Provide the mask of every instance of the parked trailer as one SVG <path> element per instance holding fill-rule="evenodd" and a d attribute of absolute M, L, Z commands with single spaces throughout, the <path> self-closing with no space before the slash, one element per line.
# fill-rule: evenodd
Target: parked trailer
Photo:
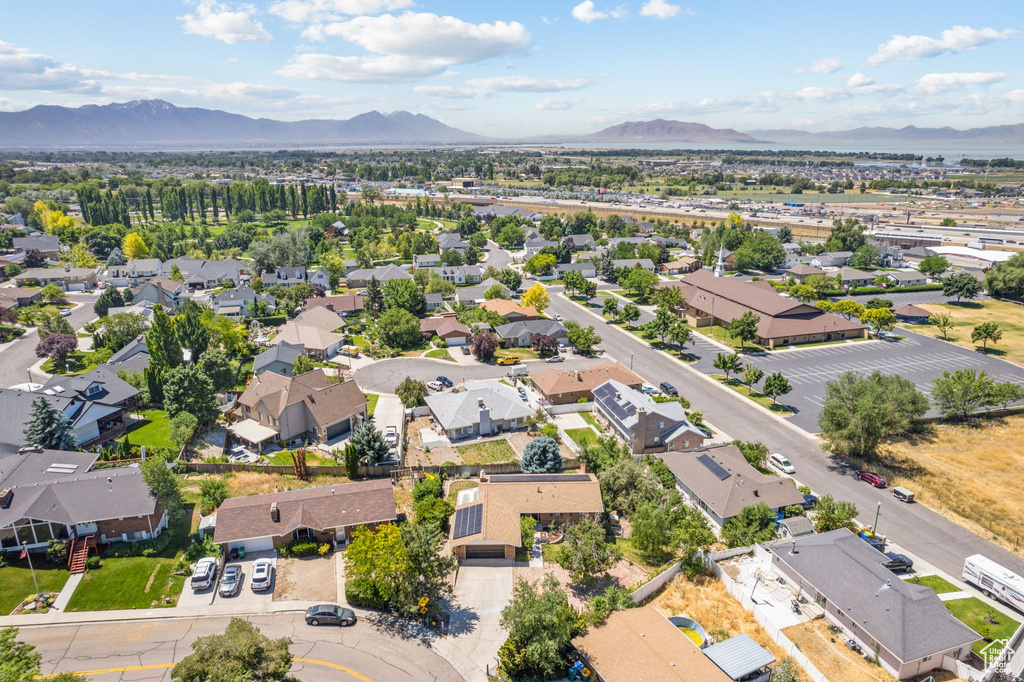
<path fill-rule="evenodd" d="M 963 569 L 962 578 L 965 582 L 975 585 L 986 595 L 1009 605 L 1019 611 L 1024 612 L 1024 579 L 993 561 L 981 555 L 973 555 L 966 558 Z"/>

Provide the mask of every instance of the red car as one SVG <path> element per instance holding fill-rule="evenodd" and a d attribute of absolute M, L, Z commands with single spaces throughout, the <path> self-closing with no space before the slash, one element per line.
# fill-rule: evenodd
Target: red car
<path fill-rule="evenodd" d="M 877 488 L 885 488 L 887 485 L 886 479 L 882 475 L 869 471 L 859 470 L 856 475 L 859 478 L 869 483 Z"/>

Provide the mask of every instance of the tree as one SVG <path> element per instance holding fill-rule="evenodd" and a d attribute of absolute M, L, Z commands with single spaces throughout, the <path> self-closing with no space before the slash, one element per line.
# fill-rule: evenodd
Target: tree
<path fill-rule="evenodd" d="M 760 321 L 760 317 L 751 311 L 748 311 L 730 321 L 729 330 L 730 335 L 741 340 L 741 350 L 746 342 L 753 343 L 757 338 L 757 328 Z"/>
<path fill-rule="evenodd" d="M 918 421 L 928 411 L 928 401 L 917 389 L 913 382 L 898 376 L 885 375 L 877 371 L 867 376 L 854 372 L 846 372 L 826 384 L 825 395 L 819 418 L 819 426 L 831 449 L 841 456 L 871 457 L 880 443 L 894 436 L 910 432 L 916 428 Z"/>
<path fill-rule="evenodd" d="M 671 342 L 679 346 L 681 355 L 685 345 L 692 339 L 693 333 L 685 319 L 680 318 L 674 321 L 670 327 L 667 334 L 667 339 Z"/>
<path fill-rule="evenodd" d="M 292 640 L 286 637 L 272 640 L 261 633 L 255 625 L 241 618 L 232 618 L 223 634 L 214 634 L 198 638 L 192 645 L 193 652 L 174 666 L 170 678 L 179 682 L 227 682 L 237 680 L 259 680 L 267 682 L 280 682 L 288 679 L 292 660 L 289 650 Z"/>
<path fill-rule="evenodd" d="M 1008 408 L 1009 404 L 1017 401 L 1024 400 L 1024 387 L 1012 382 L 1001 382 L 995 384 L 992 388 L 991 394 L 992 404 L 1001 406 L 1004 410 Z"/>
<path fill-rule="evenodd" d="M 672 286 L 665 286 L 655 290 L 653 297 L 655 304 L 660 308 L 665 308 L 669 310 L 675 310 L 681 308 L 685 305 L 685 300 L 679 288 Z"/>
<path fill-rule="evenodd" d="M 417 524 L 432 526 L 442 532 L 446 532 L 449 518 L 454 512 L 454 506 L 451 502 L 439 497 L 428 497 L 414 504 L 414 510 L 415 518 Z"/>
<path fill-rule="evenodd" d="M 503 672 L 513 679 L 554 679 L 564 674 L 566 655 L 571 647 L 571 640 L 583 631 L 579 615 L 570 605 L 565 591 L 556 577 L 548 572 L 540 584 L 536 585 L 522 578 L 515 580 L 512 597 L 501 613 L 500 626 L 510 634 L 498 653 L 499 664 Z"/>
<path fill-rule="evenodd" d="M 556 558 L 557 562 L 568 571 L 574 584 L 589 585 L 601 574 L 612 566 L 619 558 L 614 544 L 605 542 L 605 532 L 603 527 L 588 519 L 567 526 L 564 530 L 564 538 Z"/>
<path fill-rule="evenodd" d="M 974 368 L 964 368 L 951 373 L 945 370 L 942 376 L 933 380 L 932 397 L 941 414 L 945 417 L 960 420 L 970 420 L 979 409 L 996 404 L 993 392 L 995 381 L 984 370 L 980 371 Z"/>
<path fill-rule="evenodd" d="M 72 432 L 72 424 L 64 415 L 47 401 L 45 397 L 41 396 L 33 400 L 30 415 L 30 419 L 26 424 L 23 434 L 26 443 L 39 445 L 47 449 L 72 451 L 76 449 L 76 439 Z"/>
<path fill-rule="evenodd" d="M 40 295 L 43 300 L 49 302 L 62 302 L 66 300 L 64 291 L 60 286 L 51 283 L 43 287 L 40 291 Z"/>
<path fill-rule="evenodd" d="M 770 507 L 764 503 L 744 507 L 740 512 L 726 523 L 722 531 L 723 538 L 730 548 L 747 546 L 768 541 L 774 538 L 776 534 L 775 514 Z"/>
<path fill-rule="evenodd" d="M 174 368 L 181 364 L 182 360 L 181 348 L 174 330 L 173 322 L 161 306 L 155 306 L 153 312 L 150 328 L 146 334 L 146 343 L 151 366 L 158 369 L 169 368 Z"/>
<path fill-rule="evenodd" d="M 777 404 L 777 397 L 790 393 L 793 390 L 791 385 L 781 372 L 777 372 L 769 375 L 764 381 L 762 392 L 772 398 L 773 404 Z"/>
<path fill-rule="evenodd" d="M 761 380 L 766 374 L 758 367 L 751 363 L 747 363 L 744 368 L 743 383 L 748 387 L 748 396 L 751 392 L 753 386 Z"/>
<path fill-rule="evenodd" d="M 163 379 L 163 404 L 171 418 L 181 412 L 187 412 L 193 415 L 204 425 L 211 425 L 215 420 L 218 412 L 213 382 L 196 364 L 191 363 L 168 370 Z"/>
<path fill-rule="evenodd" d="M 843 299 L 834 303 L 830 312 L 840 315 L 849 320 L 855 317 L 859 317 L 865 309 L 863 305 L 851 299 Z"/>
<path fill-rule="evenodd" d="M 115 246 L 108 255 L 106 263 L 108 267 L 112 267 L 123 266 L 127 264 L 127 259 L 122 251 L 119 247 Z"/>
<path fill-rule="evenodd" d="M 476 358 L 482 362 L 491 362 L 494 358 L 496 349 L 498 348 L 498 342 L 496 337 L 488 331 L 474 333 L 471 340 L 473 353 Z"/>
<path fill-rule="evenodd" d="M 455 294 L 457 288 L 453 282 L 446 280 L 431 272 L 425 291 L 428 293 L 439 293 L 445 296 L 450 296 Z M 423 271 L 419 269 L 417 272 Z"/>
<path fill-rule="evenodd" d="M 949 261 L 943 256 L 930 256 L 923 259 L 918 265 L 918 269 L 921 274 L 931 277 L 940 275 L 947 271 L 950 267 Z"/>
<path fill-rule="evenodd" d="M 943 312 L 941 313 L 933 313 L 928 318 L 928 322 L 937 328 L 942 334 L 943 340 L 948 340 L 948 331 L 954 328 L 955 324 L 951 315 L 949 312 Z"/>
<path fill-rule="evenodd" d="M 638 320 L 640 316 L 640 309 L 635 305 L 631 303 L 627 303 L 619 310 L 618 317 L 619 321 L 626 322 L 628 326 L 632 327 L 632 323 Z"/>
<path fill-rule="evenodd" d="M 78 340 L 74 334 L 52 334 L 36 345 L 35 354 L 41 358 L 50 358 L 54 368 L 61 367 L 66 373 L 69 369 L 69 357 L 76 351 Z"/>
<path fill-rule="evenodd" d="M 849 262 L 850 266 L 867 268 L 877 266 L 881 257 L 881 252 L 877 247 L 871 244 L 864 244 L 855 251 Z"/>
<path fill-rule="evenodd" d="M 585 280 L 584 276 L 577 270 L 569 270 L 562 276 L 564 290 L 567 294 L 571 294 L 581 286 Z"/>
<path fill-rule="evenodd" d="M 109 286 L 99 295 L 94 306 L 94 312 L 100 317 L 106 317 L 110 308 L 123 307 L 126 303 L 117 287 Z"/>
<path fill-rule="evenodd" d="M 660 502 L 664 499 L 665 491 L 660 480 L 649 469 L 629 456 L 621 455 L 608 466 L 597 474 L 605 506 L 608 510 L 620 510 L 628 515 L 645 502 Z"/>
<path fill-rule="evenodd" d="M 539 436 L 530 441 L 525 448 L 520 464 L 523 473 L 557 473 L 562 471 L 562 459 L 557 442 L 552 438 L 545 436 Z"/>
<path fill-rule="evenodd" d="M 423 293 L 412 279 L 394 279 L 387 282 L 383 287 L 384 303 L 385 309 L 401 308 L 415 315 L 421 314 L 425 306 L 425 298 Z"/>
<path fill-rule="evenodd" d="M 804 284 L 799 284 L 789 288 L 788 292 L 791 297 L 804 302 L 812 301 L 817 298 L 817 292 L 810 285 Z"/>
<path fill-rule="evenodd" d="M 755 441 L 743 442 L 745 441 L 733 440 L 731 444 L 736 446 L 741 452 L 748 463 L 757 470 L 764 471 L 767 467 L 767 460 L 769 452 L 767 446 L 761 442 Z"/>
<path fill-rule="evenodd" d="M 770 677 L 770 682 L 798 682 L 803 679 L 803 675 L 793 658 L 789 656 L 783 656 L 776 665 L 772 667 Z"/>
<path fill-rule="evenodd" d="M 524 264 L 523 269 L 527 272 L 535 276 L 546 276 L 552 274 L 554 267 L 557 263 L 557 258 L 554 254 L 546 253 L 538 253 L 527 260 Z"/>
<path fill-rule="evenodd" d="M 418 320 L 414 315 L 403 308 L 391 308 L 382 314 L 378 320 L 377 327 L 382 341 L 387 345 L 394 348 L 406 348 L 415 344 L 422 336 Z"/>
<path fill-rule="evenodd" d="M 896 317 L 890 308 L 867 308 L 860 314 L 859 318 L 861 322 L 873 330 L 874 334 L 877 336 L 883 331 L 892 331 L 896 323 Z"/>
<path fill-rule="evenodd" d="M 66 318 L 62 316 L 56 311 L 51 311 L 43 314 L 39 320 L 38 327 L 38 336 L 40 341 L 45 340 L 50 334 L 64 334 L 73 335 L 76 333 Z"/>
<path fill-rule="evenodd" d="M 993 322 L 985 322 L 974 327 L 971 336 L 972 342 L 976 343 L 980 340 L 983 344 L 983 351 L 987 351 L 987 342 L 997 343 L 1002 338 L 1002 332 L 997 323 Z"/>
<path fill-rule="evenodd" d="M 520 301 L 522 306 L 535 308 L 539 314 L 542 314 L 546 308 L 550 305 L 550 298 L 545 287 L 539 283 L 540 282 L 536 283 L 521 296 Z"/>
<path fill-rule="evenodd" d="M 617 317 L 618 313 L 618 300 L 614 297 L 608 296 L 604 298 L 602 310 L 602 315 L 606 317 L 613 318 Z"/>
<path fill-rule="evenodd" d="M 126 235 L 122 242 L 121 249 L 125 257 L 129 260 L 134 260 L 148 257 L 150 252 L 149 248 L 138 233 L 133 232 Z"/>
<path fill-rule="evenodd" d="M 868 300 L 864 307 L 868 309 L 889 308 L 893 308 L 893 301 L 889 299 L 879 298 L 875 297 Z"/>
<path fill-rule="evenodd" d="M 856 218 L 848 218 L 844 220 L 836 217 L 829 237 L 825 244 L 825 251 L 846 251 L 855 252 L 866 243 L 866 237 L 863 232 L 863 227 Z"/>
<path fill-rule="evenodd" d="M 817 274 L 807 277 L 805 284 L 813 289 L 815 296 L 820 297 L 824 295 L 826 291 L 837 287 L 837 283 L 836 279 L 827 275 Z"/>
<path fill-rule="evenodd" d="M 364 305 L 365 309 L 370 315 L 375 321 L 381 312 L 383 312 L 385 306 L 383 290 L 380 283 L 374 276 L 370 280 L 367 284 Z"/>
<path fill-rule="evenodd" d="M 208 478 L 199 481 L 199 491 L 200 497 L 199 504 L 201 514 L 208 515 L 217 509 L 230 495 L 229 488 L 224 480 L 216 478 Z"/>
<path fill-rule="evenodd" d="M 741 246 L 735 250 L 734 257 L 736 268 L 740 270 L 757 270 L 768 271 L 775 270 L 785 261 L 786 253 L 779 238 L 769 232 L 761 231 L 749 235 L 743 242 Z"/>
<path fill-rule="evenodd" d="M 739 372 L 743 364 L 740 357 L 737 353 L 728 354 L 724 353 L 718 353 L 713 363 L 713 367 L 723 372 L 728 380 L 732 372 Z"/>
<path fill-rule="evenodd" d="M 505 268 L 498 273 L 495 278 L 511 291 L 515 291 L 519 289 L 522 284 L 522 275 L 517 271 L 510 268 Z"/>
<path fill-rule="evenodd" d="M 986 273 L 986 289 L 991 295 L 996 296 L 1019 298 L 1024 297 L 1024 255 L 1018 253 L 1005 262 L 998 264 Z"/>
<path fill-rule="evenodd" d="M 184 507 L 184 503 L 177 480 L 164 459 L 160 457 L 149 457 L 141 463 L 142 477 L 148 488 L 158 496 L 162 505 L 168 512 L 171 518 L 175 518 Z"/>
<path fill-rule="evenodd" d="M 653 289 L 659 280 L 656 274 L 643 268 L 637 267 L 630 270 L 626 277 L 619 282 L 626 290 L 634 292 L 638 297 L 642 299 L 646 298 Z"/>
<path fill-rule="evenodd" d="M 429 393 L 427 386 L 421 381 L 415 380 L 408 376 L 395 387 L 395 392 L 406 408 L 411 408 L 425 405 L 425 398 Z"/>
<path fill-rule="evenodd" d="M 190 351 L 191 362 L 197 362 L 209 346 L 209 332 L 202 319 L 203 308 L 193 301 L 187 301 L 181 311 L 174 319 L 174 331 L 180 347 Z"/>
<path fill-rule="evenodd" d="M 589 353 L 595 346 L 601 342 L 601 338 L 595 331 L 593 325 L 584 328 L 574 321 L 567 321 L 565 325 L 568 341 L 581 352 L 585 353 Z"/>
<path fill-rule="evenodd" d="M 558 353 L 558 341 L 556 336 L 538 333 L 534 333 L 531 338 L 531 346 L 542 356 L 554 355 Z"/>
<path fill-rule="evenodd" d="M 593 298 L 597 293 L 597 282 L 587 279 L 586 279 L 579 285 L 578 293 L 585 299 Z"/>
<path fill-rule="evenodd" d="M 33 682 L 39 678 L 40 674 L 41 655 L 35 651 L 35 647 L 16 640 L 18 629 L 10 626 L 0 629 L 0 680 L 7 682 Z M 63 673 L 49 678 L 54 682 L 86 682 L 85 677 L 72 673 Z"/>
<path fill-rule="evenodd" d="M 851 502 L 836 500 L 830 493 L 820 498 L 815 506 L 815 532 L 823 533 L 841 528 L 846 528 L 852 531 L 857 531 L 856 518 L 858 514 L 857 506 Z"/>
<path fill-rule="evenodd" d="M 967 272 L 959 272 L 946 278 L 943 282 L 943 289 L 942 291 L 944 296 L 955 296 L 958 303 L 963 298 L 971 299 L 976 298 L 980 291 L 980 286 L 977 279 Z"/>
<path fill-rule="evenodd" d="M 409 560 L 399 527 L 391 522 L 372 529 L 360 527 L 353 532 L 349 546 L 344 556 L 347 579 L 351 582 L 361 583 L 367 586 L 386 603 L 398 598 L 402 590 L 402 583 L 407 579 Z"/>
<path fill-rule="evenodd" d="M 436 523 L 421 523 L 417 512 L 417 524 L 403 524 L 400 530 L 401 539 L 404 545 L 406 558 L 406 570 L 393 603 L 404 613 L 418 613 L 420 598 L 428 597 L 428 608 L 439 609 L 443 598 L 452 594 L 452 576 L 458 563 L 449 551 L 445 551 L 445 535 Z M 453 510 L 450 502 L 439 500 L 434 505 L 434 514 L 443 514 L 442 523 L 446 523 Z"/>
<path fill-rule="evenodd" d="M 23 261 L 24 267 L 29 268 L 41 268 L 46 266 L 47 262 L 46 256 L 39 249 L 27 249 L 25 253 Z"/>
<path fill-rule="evenodd" d="M 632 526 L 632 539 L 633 545 L 644 557 L 656 562 L 664 557 L 666 546 L 670 543 L 672 526 L 669 510 L 652 502 L 646 502 L 637 508 L 630 519 Z"/>
<path fill-rule="evenodd" d="M 172 440 L 180 446 L 184 446 L 192 436 L 198 426 L 198 419 L 193 415 L 187 412 L 179 412 L 170 422 L 170 435 Z"/>
<path fill-rule="evenodd" d="M 603 625 L 611 614 L 616 611 L 626 610 L 637 606 L 632 597 L 632 593 L 627 590 L 616 585 L 609 585 L 602 594 L 595 595 L 588 600 L 585 606 L 586 618 L 589 625 L 594 626 Z"/>
<path fill-rule="evenodd" d="M 215 391 L 223 391 L 234 385 L 235 379 L 235 372 L 226 353 L 222 349 L 214 348 L 203 353 L 198 364 L 200 369 L 212 382 Z"/>
<path fill-rule="evenodd" d="M 368 465 L 375 465 L 385 460 L 388 456 L 389 448 L 380 431 L 373 424 L 365 423 L 353 429 L 350 441 L 359 456 L 360 463 Z"/>

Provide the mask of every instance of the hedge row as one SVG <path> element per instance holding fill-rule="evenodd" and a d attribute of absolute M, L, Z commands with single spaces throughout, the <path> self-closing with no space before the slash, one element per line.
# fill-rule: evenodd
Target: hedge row
<path fill-rule="evenodd" d="M 828 296 L 861 295 L 885 294 L 912 292 L 931 291 L 941 291 L 944 285 L 938 284 L 926 284 L 901 287 L 890 287 L 886 288 L 870 286 L 864 287 L 854 287 L 846 291 L 838 290 L 824 292 Z"/>
<path fill-rule="evenodd" d="M 387 600 L 381 595 L 372 582 L 358 578 L 345 581 L 345 597 L 349 605 L 363 608 L 382 609 L 386 609 L 388 605 Z"/>
<path fill-rule="evenodd" d="M 278 316 L 273 316 L 251 318 L 261 325 L 266 326 L 281 326 L 287 322 L 287 317 L 283 315 Z"/>

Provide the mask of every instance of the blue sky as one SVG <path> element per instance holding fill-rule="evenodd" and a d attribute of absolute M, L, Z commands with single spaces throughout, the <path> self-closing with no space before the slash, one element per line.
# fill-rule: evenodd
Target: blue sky
<path fill-rule="evenodd" d="M 684 0 L 461 2 L 421 0 L 275 0 L 244 3 L 210 0 L 51 0 L 47 2 L 6 2 L 0 32 L 0 110 L 18 110 L 39 104 L 77 105 L 152 98 L 276 119 L 344 118 L 373 109 L 421 112 L 467 130 L 494 136 L 590 132 L 622 121 L 667 118 L 747 130 L 757 128 L 837 129 L 865 125 L 970 127 L 1024 122 L 1024 17 L 1017 2 L 945 2 L 773 3 L 727 0 L 688 3 Z"/>

